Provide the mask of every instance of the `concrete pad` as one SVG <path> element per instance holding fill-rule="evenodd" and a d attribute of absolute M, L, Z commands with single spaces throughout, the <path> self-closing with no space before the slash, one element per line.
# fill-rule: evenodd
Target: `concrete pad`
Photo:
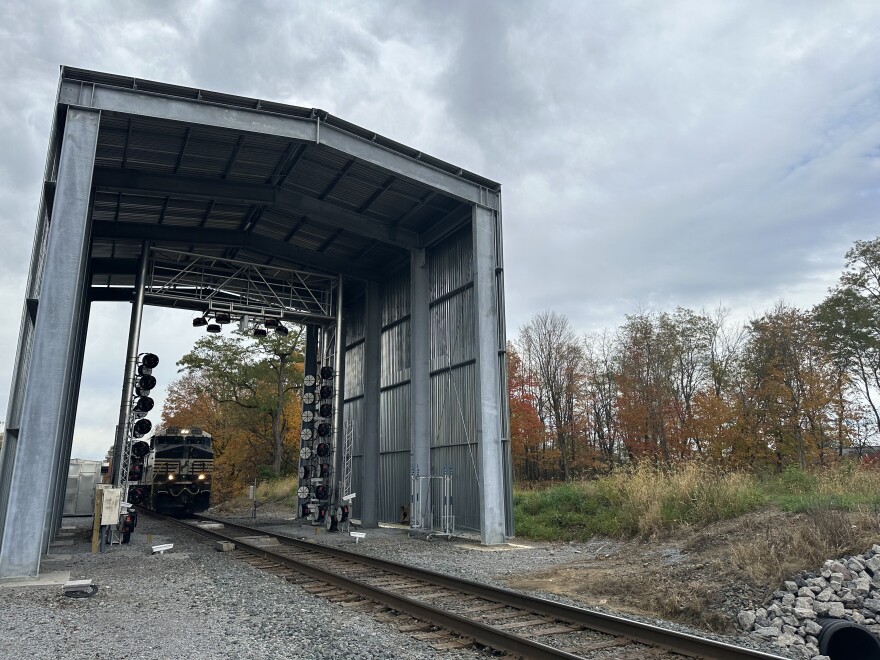
<path fill-rule="evenodd" d="M 73 539 L 63 539 L 61 540 L 56 540 L 49 543 L 49 548 L 70 546 L 73 545 L 74 541 Z"/>
<path fill-rule="evenodd" d="M 259 547 L 277 546 L 281 544 L 276 537 L 270 536 L 252 536 L 248 537 L 237 537 L 236 540 Z"/>
<path fill-rule="evenodd" d="M 490 546 L 467 544 L 456 544 L 456 547 L 464 549 L 482 552 L 498 552 L 518 550 L 525 550 L 534 549 L 534 547 L 525 545 L 506 543 L 508 544 L 488 545 Z"/>
<path fill-rule="evenodd" d="M 63 585 L 70 580 L 70 571 L 56 571 L 44 573 L 36 577 L 14 578 L 4 578 L 0 579 L 0 588 L 5 587 L 55 586 L 58 585 Z"/>
<path fill-rule="evenodd" d="M 45 554 L 41 560 L 41 566 L 49 562 L 67 561 L 72 558 L 72 554 L 55 553 L 47 555 Z"/>

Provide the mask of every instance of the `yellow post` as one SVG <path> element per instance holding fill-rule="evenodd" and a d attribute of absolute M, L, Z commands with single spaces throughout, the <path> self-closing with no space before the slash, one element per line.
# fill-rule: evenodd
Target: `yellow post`
<path fill-rule="evenodd" d="M 91 553 L 98 553 L 99 549 L 101 528 L 101 522 L 103 503 L 103 488 L 96 488 L 95 497 L 95 505 L 93 519 L 93 524 L 91 548 Z"/>

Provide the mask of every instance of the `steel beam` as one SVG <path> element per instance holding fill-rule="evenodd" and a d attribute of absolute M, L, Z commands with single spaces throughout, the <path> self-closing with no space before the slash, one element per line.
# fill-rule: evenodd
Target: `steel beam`
<path fill-rule="evenodd" d="M 410 311 L 411 343 L 411 467 L 422 476 L 431 476 L 431 459 L 430 400 L 431 396 L 430 377 L 430 311 L 429 307 L 430 295 L 428 265 L 425 250 L 411 250 L 411 262 L 410 266 L 411 282 Z M 432 523 L 430 519 L 430 491 L 421 502 L 421 519 L 423 523 L 422 529 L 431 529 Z M 415 512 L 411 512 L 411 519 L 415 519 Z"/>
<path fill-rule="evenodd" d="M 93 182 L 96 189 L 113 192 L 139 194 L 147 193 L 182 198 L 217 200 L 233 204 L 249 205 L 264 204 L 275 204 L 275 190 L 272 186 L 261 184 L 252 184 L 219 179 L 168 174 L 107 167 L 96 167 Z"/>
<path fill-rule="evenodd" d="M 485 544 L 496 544 L 505 542 L 506 503 L 505 478 L 502 438 L 502 416 L 505 409 L 501 397 L 501 376 L 499 372 L 499 356 L 503 347 L 499 343 L 501 322 L 495 269 L 499 266 L 497 243 L 497 217 L 495 211 L 474 205 L 472 227 L 477 363 L 477 438 L 481 460 L 480 517 L 481 541 Z"/>
<path fill-rule="evenodd" d="M 379 279 L 379 274 L 372 270 L 354 266 L 347 260 L 320 254 L 263 236 L 244 231 L 201 228 L 177 227 L 165 225 L 152 225 L 106 221 L 98 221 L 93 224 L 93 235 L 97 238 L 107 238 L 123 240 L 140 241 L 146 240 L 159 243 L 217 245 L 246 249 L 282 259 L 327 273 L 340 272 L 348 276 L 363 280 L 374 281 Z"/>
<path fill-rule="evenodd" d="M 358 494 L 360 518 L 364 527 L 377 527 L 379 520 L 379 465 L 380 443 L 381 363 L 381 347 L 382 325 L 381 313 L 382 297 L 381 286 L 375 283 L 368 283 L 366 287 L 365 314 L 365 334 L 363 376 L 364 382 L 364 422 L 362 446 L 362 474 L 360 490 Z"/>
<path fill-rule="evenodd" d="M 259 110 L 220 105 L 195 99 L 176 97 L 90 83 L 86 84 L 72 80 L 62 80 L 59 93 L 59 102 L 118 113 L 281 137 L 323 145 L 405 178 L 434 188 L 468 202 L 497 208 L 498 194 L 492 190 L 367 139 L 357 136 L 331 124 L 322 123 L 316 118 L 307 118 L 263 112 Z"/>
<path fill-rule="evenodd" d="M 123 193 L 161 195 L 184 199 L 210 200 L 242 205 L 263 205 L 306 215 L 321 224 L 402 247 L 417 247 L 419 243 L 419 234 L 409 230 L 397 228 L 326 201 L 293 191 L 278 188 L 265 184 L 250 184 L 218 179 L 164 174 L 126 169 L 100 167 L 95 169 L 94 182 L 96 189 Z"/>
<path fill-rule="evenodd" d="M 35 324 L 29 375 L 22 399 L 20 426 L 16 435 L 15 457 L 10 474 L 9 495 L 0 543 L 0 577 L 34 576 L 38 574 L 41 553 L 48 547 L 44 527 L 51 504 L 53 467 L 64 445 L 65 420 L 61 417 L 71 392 L 67 370 L 74 365 L 73 354 L 79 331 L 81 299 L 84 294 L 83 279 L 86 275 L 89 247 L 90 196 L 100 114 L 92 110 L 69 108 L 61 145 L 59 169 L 51 222 L 48 232 L 39 308 Z"/>

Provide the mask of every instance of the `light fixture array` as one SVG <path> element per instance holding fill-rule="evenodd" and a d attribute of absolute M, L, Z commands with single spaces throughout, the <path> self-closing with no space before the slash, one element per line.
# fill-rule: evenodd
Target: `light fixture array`
<path fill-rule="evenodd" d="M 216 334 L 222 332 L 222 326 L 232 323 L 234 319 L 228 312 L 206 312 L 192 319 L 192 325 L 194 328 L 205 327 L 208 333 Z M 270 328 L 279 336 L 288 336 L 289 330 L 278 318 L 268 317 L 261 320 L 256 319 L 252 322 L 248 322 L 246 316 L 242 317 L 255 337 L 266 337 Z M 237 320 L 241 322 L 242 318 Z"/>

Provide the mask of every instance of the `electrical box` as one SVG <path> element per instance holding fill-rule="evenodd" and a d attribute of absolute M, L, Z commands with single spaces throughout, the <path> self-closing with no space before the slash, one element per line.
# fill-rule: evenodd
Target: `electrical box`
<path fill-rule="evenodd" d="M 122 488 L 104 487 L 101 513 L 101 525 L 115 525 L 119 522 Z"/>

